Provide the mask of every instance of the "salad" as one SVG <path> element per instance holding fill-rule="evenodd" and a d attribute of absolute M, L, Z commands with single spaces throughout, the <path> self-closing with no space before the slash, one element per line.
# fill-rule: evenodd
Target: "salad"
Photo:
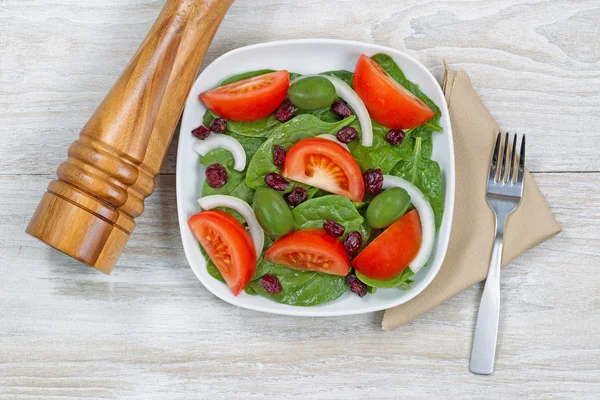
<path fill-rule="evenodd" d="M 437 162 L 431 159 L 434 134 L 439 131 L 440 109 L 414 83 L 410 82 L 392 58 L 384 53 L 371 56 L 361 55 L 353 71 L 342 70 L 303 75 L 282 70 L 257 70 L 228 77 L 215 88 L 200 94 L 200 100 L 208 109 L 200 126 L 192 131 L 200 163 L 207 168 L 199 202 L 202 210 L 187 221 L 207 261 L 207 273 L 225 283 L 236 297 L 241 291 L 293 306 L 312 306 L 332 301 L 350 291 L 361 297 L 374 293 L 379 288 L 408 289 L 413 282 L 410 278 L 427 264 L 444 211 L 444 197 L 442 173 Z"/>

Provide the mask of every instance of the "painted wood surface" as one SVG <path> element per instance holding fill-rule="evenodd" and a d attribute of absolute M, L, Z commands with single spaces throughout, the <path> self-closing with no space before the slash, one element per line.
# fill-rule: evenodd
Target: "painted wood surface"
<path fill-rule="evenodd" d="M 528 134 L 529 166 L 565 232 L 520 257 L 502 273 L 502 312 L 496 373 L 484 378 L 468 373 L 468 360 L 481 286 L 474 287 L 396 332 L 381 331 L 382 313 L 325 319 L 273 316 L 235 308 L 215 298 L 197 282 L 182 252 L 175 206 L 175 142 L 171 147 L 162 173 L 156 180 L 157 186 L 113 275 L 104 275 L 50 249 L 24 234 L 24 228 L 67 148 L 114 82 L 158 15 L 164 1 L 136 0 L 0 0 L 0 309 L 0 399 L 119 399 L 260 398 L 449 398 L 600 398 L 600 203 L 600 25 L 600 4 L 596 1 L 346 1 L 236 0 L 208 52 L 206 62 L 233 48 L 262 41 L 302 37 L 324 37 L 362 40 L 396 47 L 418 58 L 441 79 L 443 57 L 453 67 L 466 69 L 491 112 L 505 130 Z"/>

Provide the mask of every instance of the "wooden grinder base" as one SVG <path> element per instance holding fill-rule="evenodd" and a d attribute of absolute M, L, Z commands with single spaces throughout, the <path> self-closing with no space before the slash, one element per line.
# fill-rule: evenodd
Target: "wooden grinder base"
<path fill-rule="evenodd" d="M 53 247 L 108 274 L 112 271 L 135 226 L 134 218 L 143 213 L 144 199 L 154 191 L 154 178 L 159 173 L 186 99 L 200 65 L 216 31 L 233 0 L 168 0 L 148 35 L 105 99 L 82 130 L 79 139 L 70 146 L 67 160 L 60 165 L 57 171 L 57 179 L 50 183 L 27 228 L 26 232 Z"/>

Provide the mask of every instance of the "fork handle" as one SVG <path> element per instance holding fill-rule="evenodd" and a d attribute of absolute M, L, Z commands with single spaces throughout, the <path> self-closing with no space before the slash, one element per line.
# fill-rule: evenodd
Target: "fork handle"
<path fill-rule="evenodd" d="M 490 375 L 493 372 L 496 348 L 498 330 L 500 306 L 500 273 L 503 244 L 503 233 L 497 232 L 494 242 L 491 260 L 485 285 L 479 308 L 475 332 L 470 363 L 470 371 L 476 374 Z"/>

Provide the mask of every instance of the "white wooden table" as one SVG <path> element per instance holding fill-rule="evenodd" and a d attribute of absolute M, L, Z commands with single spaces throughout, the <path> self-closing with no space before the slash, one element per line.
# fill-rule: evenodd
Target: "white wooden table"
<path fill-rule="evenodd" d="M 308 37 L 348 38 L 394 46 L 416 57 L 441 78 L 442 58 L 454 67 L 466 69 L 491 112 L 505 130 L 528 134 L 529 166 L 565 232 L 524 255 L 503 271 L 502 313 L 496 371 L 491 377 L 472 376 L 467 370 L 480 286 L 474 287 L 394 333 L 380 330 L 382 313 L 323 319 L 281 317 L 237 309 L 217 299 L 201 286 L 186 263 L 179 237 L 175 200 L 175 143 L 129 244 L 114 273 L 106 277 L 24 235 L 25 226 L 67 149 L 150 28 L 164 1 L 155 0 L 0 0 L 0 399 L 120 399 L 263 398 L 449 398 L 600 398 L 600 23 L 599 1 L 501 0 L 492 1 L 296 0 L 237 0 L 226 17 L 205 62 L 235 47 L 274 39 Z"/>

